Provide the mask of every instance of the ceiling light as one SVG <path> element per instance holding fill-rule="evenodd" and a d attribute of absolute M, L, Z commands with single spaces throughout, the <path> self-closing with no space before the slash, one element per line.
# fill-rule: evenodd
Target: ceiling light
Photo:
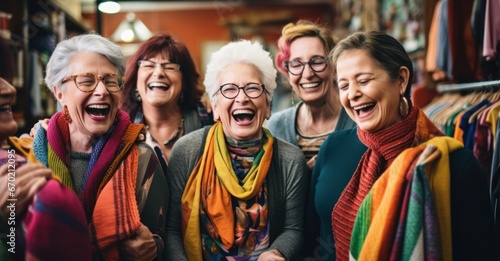
<path fill-rule="evenodd" d="M 127 43 L 134 42 L 139 42 L 144 41 L 150 38 L 153 34 L 146 26 L 143 22 L 136 18 L 135 13 L 128 13 L 125 18 L 120 24 L 111 37 L 113 41 L 118 42 L 123 42 Z"/>
<path fill-rule="evenodd" d="M 120 4 L 116 3 L 118 2 L 111 1 L 107 1 L 99 4 L 98 7 L 99 10 L 104 13 L 111 13 L 109 14 L 118 13 L 120 10 Z"/>

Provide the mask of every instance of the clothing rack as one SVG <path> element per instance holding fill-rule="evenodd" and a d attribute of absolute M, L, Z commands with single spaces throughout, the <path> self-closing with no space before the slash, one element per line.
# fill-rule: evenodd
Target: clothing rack
<path fill-rule="evenodd" d="M 489 90 L 493 90 L 500 89 L 500 80 L 497 80 L 493 81 L 488 81 L 478 82 L 468 83 L 446 84 L 440 84 L 437 86 L 437 90 L 439 93 L 450 92 L 462 91 L 475 90 L 482 90 L 480 89 Z"/>

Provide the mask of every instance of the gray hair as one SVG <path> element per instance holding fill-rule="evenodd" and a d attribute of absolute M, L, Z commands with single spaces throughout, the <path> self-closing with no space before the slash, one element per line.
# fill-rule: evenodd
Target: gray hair
<path fill-rule="evenodd" d="M 206 91 L 212 102 L 217 102 L 217 97 L 216 93 L 219 91 L 220 85 L 218 78 L 219 73 L 230 64 L 239 63 L 246 63 L 255 66 L 260 72 L 263 83 L 265 87 L 268 102 L 271 103 L 274 91 L 277 85 L 276 80 L 277 72 L 274 66 L 269 52 L 265 51 L 260 43 L 246 40 L 240 40 L 238 41 L 230 42 L 214 53 L 213 53 L 207 66 L 204 83 Z"/>
<path fill-rule="evenodd" d="M 46 73 L 45 82 L 49 90 L 53 93 L 53 86 L 56 86 L 61 92 L 62 79 L 68 76 L 71 72 L 69 67 L 71 60 L 76 54 L 83 53 L 96 53 L 104 56 L 113 64 L 116 69 L 116 74 L 124 75 L 125 69 L 125 60 L 122 52 L 119 46 L 111 41 L 97 34 L 83 34 L 61 41 L 56 47 L 50 58 L 46 68 Z"/>

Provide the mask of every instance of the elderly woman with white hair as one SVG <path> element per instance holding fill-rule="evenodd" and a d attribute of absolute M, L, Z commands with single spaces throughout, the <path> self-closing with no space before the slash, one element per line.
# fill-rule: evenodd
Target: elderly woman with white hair
<path fill-rule="evenodd" d="M 264 121 L 270 117 L 270 104 L 276 84 L 276 72 L 269 54 L 260 45 L 243 39 L 226 45 L 213 54 L 207 68 L 204 84 L 211 101 L 216 122 L 214 126 L 194 131 L 178 140 L 172 150 L 168 179 L 171 191 L 169 215 L 167 223 L 167 260 L 287 260 L 294 259 L 303 242 L 302 221 L 305 201 L 307 167 L 303 154 L 297 147 L 275 138 L 263 126 Z"/>

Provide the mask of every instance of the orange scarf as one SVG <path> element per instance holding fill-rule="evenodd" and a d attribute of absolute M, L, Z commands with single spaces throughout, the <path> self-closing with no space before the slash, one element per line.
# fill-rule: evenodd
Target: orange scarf
<path fill-rule="evenodd" d="M 187 182 L 181 199 L 182 209 L 182 231 L 184 247 L 188 260 L 202 260 L 202 249 L 199 214 L 202 207 L 213 226 L 215 232 L 211 236 L 218 239 L 222 244 L 224 249 L 229 249 L 233 245 L 235 237 L 234 233 L 235 225 L 232 201 L 232 196 L 241 200 L 247 200 L 255 196 L 263 185 L 269 169 L 272 157 L 274 140 L 269 131 L 263 128 L 263 131 L 267 138 L 263 146 L 262 152 L 257 155 L 252 166 L 244 179 L 240 182 L 234 172 L 225 139 L 222 124 L 218 121 L 208 132 L 203 154 L 191 174 Z"/>
<path fill-rule="evenodd" d="M 444 135 L 427 117 L 420 109 L 414 106 L 408 116 L 402 121 L 385 129 L 375 132 L 366 132 L 358 128 L 358 135 L 361 141 L 368 147 L 351 179 L 342 193 L 332 212 L 332 226 L 335 244 L 337 260 L 342 261 L 349 260 L 349 252 L 351 235 L 356 215 L 361 204 L 375 182 L 380 176 L 391 164 L 394 159 L 406 148 L 413 147 L 434 137 Z"/>

